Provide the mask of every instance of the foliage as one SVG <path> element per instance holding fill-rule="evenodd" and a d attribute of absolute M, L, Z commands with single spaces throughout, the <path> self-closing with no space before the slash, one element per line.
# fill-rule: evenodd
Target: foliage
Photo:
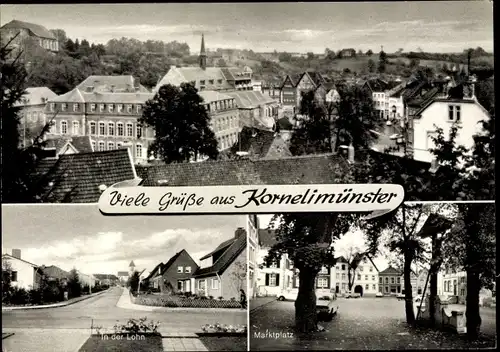
<path fill-rule="evenodd" d="M 68 292 L 68 297 L 71 298 L 80 297 L 82 292 L 81 281 L 80 283 L 79 275 L 76 269 L 74 267 L 70 272 L 68 278 L 67 284 Z"/>
<path fill-rule="evenodd" d="M 234 325 L 236 326 L 217 323 L 213 324 L 206 324 L 202 326 L 202 332 L 221 333 L 219 332 L 228 333 L 241 333 L 243 334 L 247 332 L 247 326 L 245 325 Z"/>
<path fill-rule="evenodd" d="M 183 83 L 180 88 L 170 85 L 162 86 L 152 100 L 146 101 L 142 117 L 138 120 L 142 124 L 154 128 L 156 135 L 155 141 L 151 145 L 149 151 L 161 157 L 166 163 L 185 162 L 205 156 L 211 159 L 217 159 L 218 154 L 217 143 L 214 133 L 210 127 L 210 115 L 202 104 L 203 100 L 197 93 L 197 89 L 190 84 Z"/>
<path fill-rule="evenodd" d="M 367 56 L 372 56 L 373 55 L 373 51 L 370 49 L 368 49 L 366 53 Z"/>
<path fill-rule="evenodd" d="M 138 290 L 140 279 L 140 274 L 138 271 L 134 271 L 130 277 L 128 279 L 127 284 L 127 288 L 128 286 L 133 293 L 137 292 Z"/>
<path fill-rule="evenodd" d="M 376 66 L 375 62 L 371 59 L 369 59 L 367 63 L 367 67 L 369 72 L 372 73 L 374 73 L 376 68 Z"/>
<path fill-rule="evenodd" d="M 386 67 L 388 63 L 388 61 L 387 54 L 383 51 L 381 51 L 379 55 L 378 72 L 381 73 L 385 73 L 386 71 Z"/>
<path fill-rule="evenodd" d="M 238 261 L 234 263 L 234 270 L 230 275 L 231 282 L 238 292 L 243 289 L 244 290 L 246 289 L 247 283 L 246 279 L 247 277 L 247 268 L 246 263 L 245 263 L 241 261 Z"/>
<path fill-rule="evenodd" d="M 220 300 L 210 299 L 203 294 L 193 295 L 177 295 L 163 294 L 161 295 L 141 295 L 132 298 L 133 302 L 140 305 L 162 307 L 181 308 L 223 308 L 232 309 L 241 308 L 241 303 L 233 298 L 230 300 L 218 299 Z"/>
<path fill-rule="evenodd" d="M 129 319 L 126 324 L 122 324 L 116 323 L 113 328 L 115 334 L 132 333 L 149 333 L 156 334 L 160 325 L 159 321 L 156 322 L 152 321 L 147 322 L 147 316 L 139 319 Z"/>
<path fill-rule="evenodd" d="M 10 262 L 4 259 L 2 259 L 2 302 L 4 303 L 9 301 L 11 294 L 11 289 L 10 291 L 12 279 L 12 267 Z"/>

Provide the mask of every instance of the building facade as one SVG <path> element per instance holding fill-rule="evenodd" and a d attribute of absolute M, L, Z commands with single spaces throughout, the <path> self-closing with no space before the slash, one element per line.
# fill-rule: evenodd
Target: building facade
<path fill-rule="evenodd" d="M 55 114 L 54 124 L 47 136 L 91 136 L 93 150 L 102 151 L 126 148 L 130 149 L 135 163 L 145 163 L 148 159 L 147 151 L 149 146 L 154 140 L 154 132 L 152 128 L 144 128 L 138 123 L 138 119 L 142 114 L 142 110 L 146 101 L 152 97 L 151 93 L 124 91 L 120 92 L 102 89 L 96 90 L 90 86 L 83 90 L 78 87 L 63 95 L 48 100 L 46 107 L 46 114 Z"/>
<path fill-rule="evenodd" d="M 6 43 L 13 39 L 11 44 L 15 49 L 24 50 L 26 49 L 26 45 L 30 42 L 37 45 L 46 50 L 54 52 L 59 52 L 59 43 L 54 34 L 41 25 L 17 20 L 13 20 L 0 28 L 0 31 L 2 39 L 2 43 Z"/>
<path fill-rule="evenodd" d="M 192 292 L 191 279 L 193 274 L 198 270 L 198 266 L 186 250 L 182 250 L 174 255 L 166 264 L 161 267 L 160 273 L 157 277 L 159 286 L 161 292 Z"/>
<path fill-rule="evenodd" d="M 402 273 L 398 270 L 391 266 L 390 266 L 384 270 L 379 272 L 379 292 L 385 295 L 394 295 L 402 293 L 402 276 L 401 278 Z"/>
<path fill-rule="evenodd" d="M 41 277 L 41 272 L 38 268 L 38 266 L 25 260 L 21 258 L 21 250 L 17 249 L 13 249 L 11 254 L 2 254 L 2 264 L 6 263 L 10 266 L 11 274 L 11 285 L 15 287 L 22 288 L 27 290 L 32 289 L 37 289 L 40 283 Z"/>
<path fill-rule="evenodd" d="M 347 260 L 343 257 L 338 257 L 334 268 L 333 266 L 333 274 L 330 276 L 333 281 L 332 286 L 335 290 L 335 294 L 345 294 L 349 292 L 349 285 L 348 276 L 349 264 Z"/>
<path fill-rule="evenodd" d="M 259 248 L 260 250 L 259 241 L 259 223 L 257 215 L 253 214 L 247 216 L 246 226 L 246 230 L 248 235 L 248 272 L 249 276 L 248 281 L 248 296 L 251 300 L 257 293 L 257 280 L 259 273 L 258 260 Z"/>
<path fill-rule="evenodd" d="M 266 95 L 260 92 L 252 91 L 234 91 L 225 93 L 234 98 L 238 109 L 239 115 L 240 127 L 243 128 L 245 126 L 265 130 L 274 130 L 276 123 L 280 114 L 280 106 L 277 101 Z"/>

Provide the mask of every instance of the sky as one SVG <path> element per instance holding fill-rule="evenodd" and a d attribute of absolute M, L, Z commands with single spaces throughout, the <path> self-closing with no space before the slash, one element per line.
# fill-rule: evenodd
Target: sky
<path fill-rule="evenodd" d="M 344 48 L 379 51 L 382 45 L 386 52 L 394 52 L 401 48 L 407 51 L 421 50 L 432 52 L 461 52 L 466 48 L 479 46 L 488 51 L 493 51 L 493 3 L 488 0 L 473 1 L 377 2 L 321 3 L 248 3 L 134 4 L 95 4 L 1 5 L 0 24 L 2 25 L 14 19 L 40 24 L 49 29 L 62 28 L 70 38 L 86 39 L 95 43 L 105 43 L 112 38 L 131 37 L 141 40 L 155 40 L 187 42 L 193 54 L 199 53 L 201 33 L 205 34 L 206 45 L 209 49 L 222 48 L 251 49 L 258 52 L 282 51 L 323 53 L 325 49 L 338 50 Z"/>
<path fill-rule="evenodd" d="M 104 273 L 115 274 L 119 271 L 128 271 L 128 265 L 132 259 L 138 271 L 151 270 L 160 262 L 166 262 L 177 252 L 185 248 L 198 264 L 200 258 L 210 252 L 222 242 L 233 237 L 238 226 L 245 226 L 245 215 L 191 216 L 103 216 L 96 205 L 45 205 L 2 205 L 2 253 L 12 254 L 12 248 L 21 249 L 21 258 L 37 265 L 55 265 L 68 272 L 74 267 L 86 274 Z"/>

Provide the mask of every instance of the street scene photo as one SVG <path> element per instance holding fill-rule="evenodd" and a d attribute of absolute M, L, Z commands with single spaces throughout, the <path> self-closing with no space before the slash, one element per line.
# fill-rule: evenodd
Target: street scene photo
<path fill-rule="evenodd" d="M 2 351 L 18 352 L 165 351 L 209 351 L 214 350 L 247 351 L 247 329 L 247 233 L 255 228 L 247 215 L 215 216 L 103 216 L 95 205 L 2 205 Z"/>
<path fill-rule="evenodd" d="M 249 266 L 250 350 L 330 350 L 469 349 L 496 348 L 496 233 L 495 206 L 493 202 L 483 203 L 444 203 L 404 204 L 398 210 L 377 217 L 355 214 L 289 214 L 257 216 L 258 234 L 249 237 Z"/>
<path fill-rule="evenodd" d="M 378 2 L 294 3 L 88 4 L 2 5 L 0 20 L 0 53 L 3 99 L 2 104 L 2 199 L 4 203 L 96 203 L 103 191 L 119 182 L 130 181 L 149 187 L 178 186 L 386 183 L 403 185 L 407 201 L 495 200 L 494 163 L 495 158 L 493 20 L 493 1 Z"/>

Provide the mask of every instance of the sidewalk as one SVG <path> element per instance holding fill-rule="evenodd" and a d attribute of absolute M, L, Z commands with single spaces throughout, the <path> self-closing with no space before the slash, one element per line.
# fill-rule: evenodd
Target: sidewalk
<path fill-rule="evenodd" d="M 259 297 L 253 298 L 249 300 L 249 304 L 250 312 L 252 312 L 260 308 L 277 300 L 277 296 L 268 296 L 264 297 Z"/>
<path fill-rule="evenodd" d="M 51 304 L 46 305 L 30 306 L 5 307 L 2 307 L 2 311 L 24 310 L 37 309 L 44 309 L 49 308 L 62 307 L 70 305 L 96 296 L 104 293 L 108 291 L 110 289 L 102 291 L 95 293 L 75 298 L 70 299 L 67 301 Z"/>
<path fill-rule="evenodd" d="M 241 311 L 243 309 L 237 308 L 230 308 L 232 309 L 224 308 L 188 308 L 164 307 L 148 306 L 136 304 L 132 303 L 130 298 L 129 289 L 124 287 L 122 294 L 116 305 L 118 308 L 151 312 L 209 312 L 221 312 L 228 313 Z"/>
<path fill-rule="evenodd" d="M 6 331 L 14 334 L 2 340 L 2 352 L 30 351 L 45 352 L 77 352 L 80 348 L 90 336 L 90 329 L 35 329 L 5 328 Z"/>

